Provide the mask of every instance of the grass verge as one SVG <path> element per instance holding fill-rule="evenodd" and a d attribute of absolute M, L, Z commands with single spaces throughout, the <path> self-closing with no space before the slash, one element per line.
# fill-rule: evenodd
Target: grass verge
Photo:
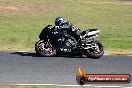
<path fill-rule="evenodd" d="M 105 49 L 110 51 L 113 50 L 121 50 L 124 52 L 130 50 L 131 54 L 132 46 L 132 14 L 132 3 L 131 1 L 115 0 L 60 0 L 26 0 L 1 0 L 0 3 L 0 51 L 7 50 L 12 50 L 10 51 L 19 50 L 29 50 L 33 51 L 35 42 L 38 40 L 38 36 L 41 31 L 43 27 L 49 24 L 54 24 L 54 18 L 57 16 L 62 16 L 69 20 L 72 23 L 83 30 L 87 29 L 88 28 L 98 28 L 101 30 L 101 34 L 99 40 L 103 42 Z"/>

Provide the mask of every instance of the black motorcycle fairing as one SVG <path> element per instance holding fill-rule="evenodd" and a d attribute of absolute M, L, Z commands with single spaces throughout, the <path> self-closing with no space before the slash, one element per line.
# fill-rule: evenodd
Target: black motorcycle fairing
<path fill-rule="evenodd" d="M 61 32 L 55 31 L 57 30 L 52 30 L 52 28 L 46 27 L 41 31 L 41 32 L 39 36 L 40 39 L 43 40 L 46 38 L 47 38 L 47 36 L 51 39 L 55 40 L 54 39 L 56 40 L 57 39 L 61 37 L 65 37 L 65 34 Z"/>
<path fill-rule="evenodd" d="M 77 40 L 72 36 L 68 34 L 67 34 L 66 38 L 63 40 L 58 41 L 57 52 L 61 54 L 63 54 L 67 53 L 68 54 L 69 52 L 69 55 L 72 51 L 73 53 L 73 49 L 74 51 L 77 47 Z"/>
<path fill-rule="evenodd" d="M 63 54 L 70 53 L 72 48 L 71 47 L 70 45 L 67 45 L 68 41 L 59 41 L 58 43 L 57 50 L 58 55 L 59 54 Z"/>
<path fill-rule="evenodd" d="M 53 45 L 55 46 L 58 53 L 71 53 L 71 51 L 74 45 L 78 43 L 77 42 L 71 35 L 61 32 L 56 31 L 58 30 L 52 30 L 52 28 L 46 27 L 45 27 L 42 31 L 39 36 L 40 40 L 46 40 L 46 41 L 50 40 Z M 72 39 L 72 41 L 75 41 L 75 44 L 70 43 L 70 40 L 68 39 Z"/>

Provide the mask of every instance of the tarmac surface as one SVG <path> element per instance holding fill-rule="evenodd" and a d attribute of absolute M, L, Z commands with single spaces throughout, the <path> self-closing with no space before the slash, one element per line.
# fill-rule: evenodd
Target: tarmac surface
<path fill-rule="evenodd" d="M 38 84 L 48 84 L 67 85 L 78 85 L 76 82 L 76 75 L 78 67 L 80 66 L 84 68 L 86 70 L 87 74 L 128 74 L 132 75 L 132 56 L 116 55 L 105 55 L 99 59 L 94 59 L 83 57 L 40 57 L 35 54 L 36 53 L 24 52 L 0 52 L 0 84 Z M 104 84 L 88 84 L 86 85 L 99 86 L 119 86 L 132 87 L 132 82 L 128 84 Z"/>

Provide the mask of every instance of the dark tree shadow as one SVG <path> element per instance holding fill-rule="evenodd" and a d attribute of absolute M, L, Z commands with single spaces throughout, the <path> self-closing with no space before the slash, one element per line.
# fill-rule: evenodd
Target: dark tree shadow
<path fill-rule="evenodd" d="M 15 52 L 10 54 L 15 54 L 23 56 L 27 56 L 38 57 L 42 57 L 40 56 L 36 53 L 26 52 Z"/>
<path fill-rule="evenodd" d="M 21 56 L 25 56 L 38 57 L 44 57 L 42 56 L 41 56 L 34 52 L 14 52 L 10 54 L 16 54 Z M 56 55 L 51 57 L 59 57 L 72 58 L 88 58 L 84 56 L 72 55 Z"/>

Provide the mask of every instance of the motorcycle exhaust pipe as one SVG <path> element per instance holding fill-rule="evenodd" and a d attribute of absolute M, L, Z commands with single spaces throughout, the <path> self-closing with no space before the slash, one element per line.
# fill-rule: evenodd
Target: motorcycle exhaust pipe
<path fill-rule="evenodd" d="M 87 35 L 90 36 L 94 35 L 98 35 L 100 32 L 101 31 L 98 30 L 89 32 L 88 33 Z"/>

